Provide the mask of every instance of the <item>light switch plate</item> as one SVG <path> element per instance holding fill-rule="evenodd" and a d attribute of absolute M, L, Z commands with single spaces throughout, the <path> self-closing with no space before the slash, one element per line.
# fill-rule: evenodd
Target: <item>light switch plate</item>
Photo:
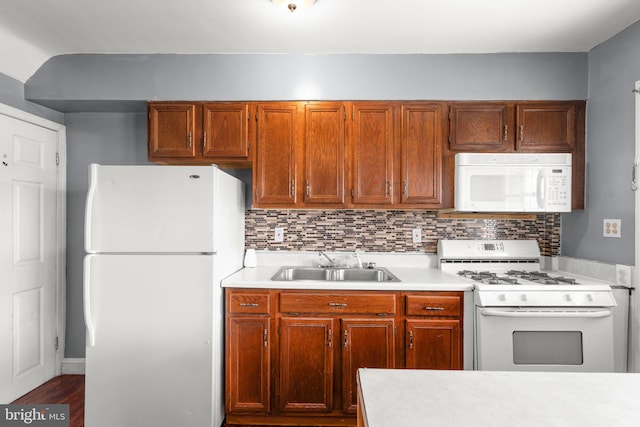
<path fill-rule="evenodd" d="M 413 243 L 421 243 L 422 241 L 422 236 L 421 229 L 417 228 L 412 230 L 412 237 Z"/>
<path fill-rule="evenodd" d="M 284 238 L 284 228 L 279 227 L 275 227 L 274 232 L 274 242 L 283 242 Z"/>

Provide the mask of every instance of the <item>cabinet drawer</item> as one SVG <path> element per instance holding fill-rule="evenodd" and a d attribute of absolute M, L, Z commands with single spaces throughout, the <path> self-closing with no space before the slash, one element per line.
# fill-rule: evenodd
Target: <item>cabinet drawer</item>
<path fill-rule="evenodd" d="M 259 314 L 269 314 L 269 293 L 234 292 L 228 295 L 227 300 L 228 304 L 227 309 L 228 314 L 246 314 L 250 313 Z"/>
<path fill-rule="evenodd" d="M 375 314 L 395 314 L 396 310 L 396 294 L 369 294 L 363 293 L 355 294 L 339 293 L 341 292 L 321 294 L 313 293 L 289 293 L 283 292 L 280 296 L 280 311 L 286 313 L 322 313 Z"/>
<path fill-rule="evenodd" d="M 460 297 L 455 295 L 447 296 L 428 296 L 408 295 L 406 298 L 406 314 L 414 316 L 433 316 L 460 317 Z"/>

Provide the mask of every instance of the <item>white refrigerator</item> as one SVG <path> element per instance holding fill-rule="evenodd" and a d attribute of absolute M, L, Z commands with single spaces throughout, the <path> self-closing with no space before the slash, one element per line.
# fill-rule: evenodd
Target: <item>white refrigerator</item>
<path fill-rule="evenodd" d="M 92 164 L 89 168 L 90 185 L 87 196 L 85 224 L 84 309 L 87 336 L 86 353 L 85 427 L 219 427 L 224 420 L 223 295 L 220 281 L 241 268 L 244 248 L 244 188 L 242 182 L 212 166 L 107 166 Z"/>

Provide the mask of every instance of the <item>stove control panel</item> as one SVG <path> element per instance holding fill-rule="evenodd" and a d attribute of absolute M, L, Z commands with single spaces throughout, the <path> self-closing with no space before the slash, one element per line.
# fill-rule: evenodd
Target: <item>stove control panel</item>
<path fill-rule="evenodd" d="M 615 307 L 616 303 L 611 292 L 606 290 L 590 291 L 553 291 L 549 290 L 539 291 L 517 291 L 513 290 L 507 291 L 481 290 L 483 291 L 476 291 L 476 305 L 483 307 L 596 307 Z"/>

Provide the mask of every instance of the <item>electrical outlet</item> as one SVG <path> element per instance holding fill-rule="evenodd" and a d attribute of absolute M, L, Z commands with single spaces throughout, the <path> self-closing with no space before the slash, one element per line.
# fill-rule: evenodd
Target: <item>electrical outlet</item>
<path fill-rule="evenodd" d="M 422 236 L 421 229 L 417 228 L 412 230 L 412 239 L 414 244 L 417 243 L 421 243 L 422 241 Z"/>
<path fill-rule="evenodd" d="M 274 242 L 283 242 L 284 238 L 284 228 L 279 227 L 275 227 L 274 232 Z"/>
<path fill-rule="evenodd" d="M 621 219 L 603 219 L 603 236 L 608 237 L 621 238 Z"/>
<path fill-rule="evenodd" d="M 616 264 L 616 284 L 624 286 L 630 286 L 631 282 L 631 266 Z"/>

